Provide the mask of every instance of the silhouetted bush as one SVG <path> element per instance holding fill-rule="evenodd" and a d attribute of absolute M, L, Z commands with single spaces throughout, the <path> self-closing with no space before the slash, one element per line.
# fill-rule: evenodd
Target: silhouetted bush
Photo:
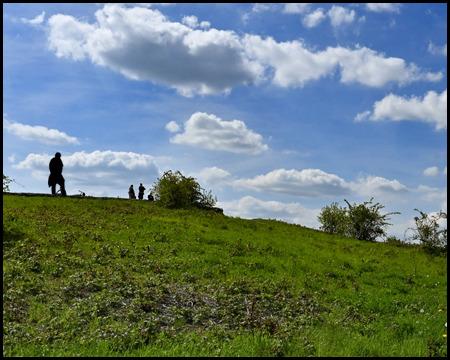
<path fill-rule="evenodd" d="M 157 179 L 157 182 L 153 185 L 152 190 L 156 200 L 160 202 L 165 208 L 176 209 L 188 208 L 193 206 L 200 207 L 212 207 L 217 203 L 217 198 L 212 195 L 211 191 L 207 192 L 199 185 L 195 178 L 191 177 L 186 177 L 179 171 L 173 172 L 170 170 L 165 172 L 162 177 Z"/>

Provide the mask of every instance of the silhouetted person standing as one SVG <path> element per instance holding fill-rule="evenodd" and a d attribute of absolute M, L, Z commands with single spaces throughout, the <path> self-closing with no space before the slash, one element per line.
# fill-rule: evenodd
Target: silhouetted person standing
<path fill-rule="evenodd" d="M 52 188 L 51 190 L 53 195 L 57 194 L 55 190 L 56 184 L 59 184 L 61 188 L 61 192 L 62 196 L 66 196 L 65 184 L 65 180 L 62 175 L 63 165 L 61 158 L 61 154 L 57 151 L 54 158 L 52 158 L 49 164 L 50 173 L 48 181 L 48 186 Z"/>
<path fill-rule="evenodd" d="M 133 186 L 134 185 L 131 185 L 128 192 L 129 196 L 129 199 L 136 199 L 135 192 Z"/>
<path fill-rule="evenodd" d="M 140 185 L 138 189 L 139 191 L 138 196 L 139 200 L 143 200 L 144 194 L 144 192 L 146 189 L 141 182 Z"/>

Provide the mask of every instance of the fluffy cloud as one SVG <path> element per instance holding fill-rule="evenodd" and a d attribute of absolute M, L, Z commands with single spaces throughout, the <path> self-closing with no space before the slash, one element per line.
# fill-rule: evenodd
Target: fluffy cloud
<path fill-rule="evenodd" d="M 30 20 L 25 18 L 21 18 L 20 20 L 24 23 L 28 23 L 34 25 L 38 25 L 43 23 L 45 15 L 45 11 L 44 11 L 39 15 L 35 17 L 36 18 Z"/>
<path fill-rule="evenodd" d="M 181 128 L 180 127 L 175 121 L 172 121 L 167 124 L 166 125 L 166 129 L 171 132 L 179 132 Z"/>
<path fill-rule="evenodd" d="M 356 182 L 352 182 L 349 186 L 350 188 L 361 196 L 366 197 L 391 197 L 394 195 L 398 195 L 408 193 L 409 189 L 398 181 L 394 179 L 395 180 L 389 180 L 381 177 L 371 176 L 370 175 L 366 177 L 360 177 Z"/>
<path fill-rule="evenodd" d="M 394 195 L 400 195 L 409 192 L 408 188 L 396 180 L 390 180 L 380 177 L 370 176 L 364 177 L 360 177 L 354 182 L 348 182 L 334 174 L 330 174 L 318 169 L 306 169 L 301 171 L 293 170 L 278 169 L 264 175 L 259 175 L 251 179 L 244 179 L 232 180 L 227 178 L 227 184 L 239 189 L 250 189 L 262 192 L 271 193 L 276 193 L 306 198 L 327 197 L 325 196 L 339 197 L 343 196 L 356 195 L 364 197 L 371 197 L 375 196 L 379 197 L 390 198 Z"/>
<path fill-rule="evenodd" d="M 373 87 L 380 87 L 390 82 L 405 84 L 418 80 L 437 81 L 443 78 L 443 73 L 423 73 L 413 64 L 408 65 L 403 59 L 390 57 L 388 58 L 366 47 L 358 47 L 353 50 L 342 47 L 329 47 L 325 50 L 314 53 L 305 48 L 302 42 L 298 41 L 277 43 L 272 37 L 265 39 L 255 35 L 245 35 L 244 40 L 246 50 L 251 57 L 275 69 L 275 75 L 272 83 L 282 87 L 303 87 L 308 81 L 317 80 L 328 75 L 332 75 L 338 66 L 340 70 L 342 83 L 359 83 Z"/>
<path fill-rule="evenodd" d="M 430 91 L 422 98 L 413 96 L 410 99 L 392 94 L 388 95 L 380 101 L 375 102 L 374 107 L 373 114 L 369 117 L 367 112 L 362 113 L 357 115 L 355 119 L 357 121 L 367 118 L 374 121 L 389 119 L 395 121 L 405 120 L 422 121 L 434 124 L 437 130 L 447 129 L 447 89 L 439 95 L 435 91 Z"/>
<path fill-rule="evenodd" d="M 336 175 L 327 173 L 318 169 L 306 169 L 301 171 L 293 170 L 277 169 L 265 175 L 259 175 L 251 179 L 241 179 L 234 181 L 233 186 L 240 188 L 246 188 L 258 191 L 272 193 L 277 193 L 308 198 L 324 196 L 341 196 L 350 194 L 352 192 L 347 183 Z"/>
<path fill-rule="evenodd" d="M 423 172 L 425 176 L 436 176 L 438 173 L 439 172 L 438 167 L 434 166 L 433 166 L 431 167 L 430 167 L 424 170 L 424 172 Z"/>
<path fill-rule="evenodd" d="M 76 152 L 70 155 L 62 155 L 62 159 L 64 166 L 63 175 L 66 181 L 66 187 L 69 193 L 77 192 L 72 188 L 80 188 L 87 193 L 91 194 L 105 187 L 123 190 L 123 197 L 127 196 L 127 190 L 130 184 L 135 184 L 140 182 L 148 184 L 154 182 L 161 173 L 154 157 L 144 154 L 138 154 L 130 152 L 96 151 L 89 153 L 81 152 Z M 47 186 L 46 182 L 49 174 L 49 162 L 54 155 L 42 154 L 29 154 L 26 159 L 13 166 L 14 168 L 31 171 L 32 176 L 37 180 L 42 181 Z"/>
<path fill-rule="evenodd" d="M 186 16 L 182 18 L 182 23 L 189 27 L 194 29 L 194 28 L 198 27 L 198 18 L 195 16 Z"/>
<path fill-rule="evenodd" d="M 354 10 L 349 10 L 339 6 L 333 5 L 331 9 L 327 12 L 328 17 L 329 16 L 331 23 L 333 27 L 338 27 L 343 24 L 353 22 L 356 14 Z"/>
<path fill-rule="evenodd" d="M 302 23 L 306 28 L 311 28 L 316 26 L 320 24 L 326 17 L 326 16 L 323 12 L 323 8 L 318 8 L 313 12 L 309 14 L 308 14 L 303 18 Z"/>
<path fill-rule="evenodd" d="M 239 38 L 233 31 L 221 31 L 214 29 L 204 31 L 192 29 L 198 23 L 195 17 L 185 17 L 184 21 L 188 26 L 175 22 L 171 22 L 157 10 L 140 7 L 129 8 L 115 4 L 108 4 L 95 13 L 97 22 L 92 25 L 69 16 L 60 14 L 54 15 L 47 21 L 50 28 L 48 40 L 50 48 L 60 57 L 82 60 L 87 57 L 95 64 L 107 67 L 119 72 L 131 79 L 158 82 L 174 88 L 184 96 L 192 96 L 196 94 L 216 94 L 230 91 L 232 87 L 242 84 L 251 84 L 260 82 L 263 70 L 262 66 L 246 57 Z"/>
<path fill-rule="evenodd" d="M 241 85 L 260 84 L 273 69 L 276 75 L 272 80 L 275 85 L 300 87 L 309 81 L 333 74 L 336 68 L 340 69 L 342 83 L 358 82 L 368 86 L 379 87 L 391 82 L 406 84 L 412 81 L 437 81 L 442 79 L 443 73 L 423 73 L 413 64 L 408 64 L 402 59 L 385 56 L 365 47 L 352 50 L 338 46 L 314 53 L 306 49 L 300 41 L 278 42 L 271 38 L 263 39 L 259 36 L 246 34 L 241 36 L 232 31 L 209 29 L 209 22 L 201 22 L 198 30 L 198 19 L 194 16 L 183 17 L 182 23 L 169 21 L 160 11 L 137 6 L 129 8 L 124 5 L 107 4 L 95 13 L 96 21 L 93 25 L 70 16 L 61 14 L 54 15 L 48 20 L 49 32 L 48 41 L 49 47 L 59 57 L 71 58 L 77 61 L 87 58 L 95 64 L 109 68 L 135 80 L 145 80 L 163 84 L 175 89 L 184 96 L 229 93 L 233 87 Z M 334 6 L 327 14 L 335 27 L 355 20 L 354 11 Z M 315 26 L 324 16 L 320 8 L 305 17 L 305 26 Z M 293 4 L 285 6 L 285 12 L 303 12 L 304 5 Z"/>
<path fill-rule="evenodd" d="M 77 138 L 68 136 L 66 133 L 59 131 L 55 129 L 49 129 L 45 127 L 41 126 L 31 126 L 18 123 L 12 123 L 5 119 L 3 119 L 3 128 L 9 132 L 19 137 L 24 140 L 31 141 L 36 141 L 47 144 L 54 145 L 80 144 Z"/>
<path fill-rule="evenodd" d="M 217 206 L 224 209 L 224 213 L 230 216 L 245 218 L 259 218 L 282 219 L 287 222 L 298 224 L 309 227 L 317 227 L 320 225 L 317 221 L 317 217 L 320 213 L 320 209 L 308 209 L 298 203 L 291 203 L 287 204 L 275 201 L 269 201 L 265 202 L 247 195 L 239 200 L 224 202 L 218 202 Z"/>
<path fill-rule="evenodd" d="M 376 12 L 400 12 L 400 8 L 401 4 L 399 3 L 367 3 L 366 6 L 366 10 Z"/>
<path fill-rule="evenodd" d="M 186 145 L 208 149 L 226 151 L 237 153 L 257 154 L 268 150 L 268 146 L 262 143 L 262 136 L 248 129 L 243 121 L 237 120 L 229 121 L 224 121 L 213 114 L 198 112 L 189 117 L 191 118 L 184 123 L 184 133 L 175 135 L 170 141 L 173 143 Z"/>

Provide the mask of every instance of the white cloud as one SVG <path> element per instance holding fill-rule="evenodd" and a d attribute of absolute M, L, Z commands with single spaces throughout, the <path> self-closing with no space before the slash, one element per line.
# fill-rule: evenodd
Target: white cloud
<path fill-rule="evenodd" d="M 190 97 L 196 94 L 212 94 L 227 93 L 236 85 L 258 83 L 262 78 L 264 68 L 257 62 L 249 60 L 245 55 L 238 35 L 234 31 L 204 30 L 195 30 L 178 22 L 171 22 L 157 10 L 140 7 L 127 8 L 116 4 L 107 4 L 95 13 L 97 22 L 92 25 L 69 16 L 60 14 L 54 15 L 47 21 L 50 29 L 48 39 L 50 48 L 59 57 L 71 58 L 75 60 L 82 60 L 86 57 L 96 64 L 119 72 L 133 80 L 147 80 L 164 84 L 177 90 L 180 94 Z M 188 17 L 183 20 L 193 26 L 195 18 Z M 207 23 L 202 24 L 207 27 Z"/>
<path fill-rule="evenodd" d="M 75 137 L 71 137 L 66 134 L 55 129 L 49 129 L 45 127 L 41 126 L 32 126 L 21 124 L 16 122 L 12 123 L 5 119 L 3 119 L 3 128 L 9 132 L 19 137 L 24 140 L 31 141 L 36 141 L 47 144 L 56 145 L 61 145 L 74 144 L 79 145 L 80 143 Z"/>
<path fill-rule="evenodd" d="M 401 4 L 399 3 L 367 3 L 366 6 L 366 10 L 376 12 L 395 12 L 399 13 Z"/>
<path fill-rule="evenodd" d="M 110 68 L 131 79 L 156 82 L 174 88 L 183 96 L 191 97 L 195 95 L 227 94 L 236 86 L 262 83 L 266 72 L 272 75 L 271 66 L 274 70 L 273 84 L 284 87 L 302 87 L 306 82 L 333 75 L 337 67 L 340 71 L 342 84 L 355 82 L 374 87 L 380 87 L 389 82 L 407 84 L 413 81 L 440 81 L 444 73 L 422 73 L 416 65 L 406 63 L 403 59 L 388 57 L 365 47 L 352 50 L 340 46 L 316 52 L 308 51 L 300 41 L 282 42 L 278 43 L 271 37 L 264 39 L 256 35 L 239 35 L 233 31 L 209 29 L 209 22 L 202 22 L 199 30 L 197 17 L 183 17 L 184 24 L 170 21 L 157 10 L 140 7 L 126 7 L 116 4 L 107 4 L 95 13 L 96 21 L 93 25 L 62 14 L 53 15 L 48 21 L 49 29 L 48 44 L 58 57 L 71 58 L 76 61 L 87 59 L 98 65 Z M 334 6 L 328 13 L 334 26 L 355 20 L 354 11 Z M 323 16 L 318 10 L 307 16 L 306 25 L 311 26 Z M 301 11 L 297 5 L 286 5 L 287 9 L 296 8 Z"/>
<path fill-rule="evenodd" d="M 442 46 L 438 46 L 434 45 L 430 40 L 429 48 L 428 46 L 428 52 L 431 52 L 429 53 L 439 55 L 443 55 L 447 56 L 447 44 L 446 44 Z"/>
<path fill-rule="evenodd" d="M 12 154 L 12 155 L 8 157 L 8 161 L 11 163 L 14 163 L 15 161 L 15 154 Z"/>
<path fill-rule="evenodd" d="M 434 124 L 437 130 L 447 129 L 447 89 L 439 95 L 436 92 L 432 91 L 427 92 L 423 98 L 413 96 L 410 99 L 392 94 L 392 93 L 388 95 L 380 101 L 375 102 L 373 114 L 369 119 L 371 120 L 378 121 L 384 119 L 389 119 L 395 121 L 405 120 L 422 121 Z"/>
<path fill-rule="evenodd" d="M 198 18 L 195 16 L 186 16 L 182 18 L 182 23 L 189 27 L 193 29 L 199 26 L 198 22 Z"/>
<path fill-rule="evenodd" d="M 447 172 L 447 167 L 446 165 L 443 171 L 443 172 L 446 176 Z"/>
<path fill-rule="evenodd" d="M 387 198 L 392 198 L 393 195 L 400 195 L 411 191 L 397 180 L 389 180 L 381 177 L 369 176 L 365 177 L 361 176 L 354 182 L 348 182 L 336 175 L 327 173 L 318 169 L 306 169 L 301 171 L 293 170 L 277 169 L 267 174 L 255 176 L 253 179 L 246 179 L 228 180 L 228 184 L 238 189 L 251 189 L 261 192 L 272 193 L 276 193 L 307 198 L 311 198 L 331 196 L 343 196 L 356 195 L 364 197 L 371 197 L 375 196 Z"/>
<path fill-rule="evenodd" d="M 123 197 L 127 197 L 127 191 L 130 184 L 136 184 L 141 182 L 145 184 L 152 184 L 161 173 L 154 157 L 144 154 L 138 154 L 130 152 L 100 151 L 95 151 L 91 153 L 86 153 L 83 151 L 67 155 L 63 154 L 61 158 L 64 164 L 63 175 L 66 181 L 66 187 L 69 193 L 75 193 L 74 188 L 82 187 L 82 190 L 89 194 L 93 191 L 97 191 L 103 187 L 119 189 L 123 189 Z M 43 154 L 29 154 L 26 159 L 13 166 L 14 168 L 31 171 L 31 174 L 36 180 L 43 181 L 47 188 L 46 182 L 49 174 L 48 166 L 49 162 L 53 155 Z"/>
<path fill-rule="evenodd" d="M 407 65 L 403 59 L 390 57 L 386 59 L 383 54 L 379 54 L 371 49 L 364 47 L 353 50 L 339 47 L 335 48 L 328 48 L 329 57 L 337 59 L 341 68 L 341 82 L 346 83 L 351 83 L 356 82 L 373 87 L 381 87 L 390 82 L 397 82 L 402 85 L 418 80 L 433 81 L 441 80 L 443 76 L 442 72 L 438 73 L 421 73 L 418 67 L 414 64 Z"/>
<path fill-rule="evenodd" d="M 430 167 L 426 168 L 423 173 L 425 176 L 435 176 L 437 175 L 439 171 L 438 167 L 434 166 Z"/>
<path fill-rule="evenodd" d="M 325 50 L 314 53 L 305 48 L 303 43 L 299 41 L 277 43 L 271 36 L 265 39 L 255 35 L 245 35 L 244 40 L 246 50 L 251 57 L 275 69 L 275 75 L 272 83 L 282 87 L 303 87 L 308 81 L 317 80 L 323 77 L 333 74 L 336 68 L 340 69 L 342 83 L 359 83 L 373 87 L 381 87 L 390 82 L 397 82 L 401 84 L 406 84 L 416 80 L 437 81 L 443 77 L 443 73 L 421 73 L 418 67 L 413 64 L 407 65 L 403 59 L 397 58 L 388 58 L 366 47 L 358 47 L 353 50 L 342 47 L 329 47 Z"/>
<path fill-rule="evenodd" d="M 21 18 L 20 20 L 24 23 L 28 23 L 34 25 L 38 25 L 43 23 L 45 15 L 45 11 L 44 11 L 39 15 L 35 17 L 36 18 L 30 20 L 25 18 Z"/>
<path fill-rule="evenodd" d="M 233 186 L 240 188 L 246 188 L 262 192 L 277 193 L 308 198 L 324 196 L 341 196 L 350 194 L 352 191 L 347 183 L 336 175 L 327 173 L 318 169 L 306 169 L 301 171 L 293 170 L 277 169 L 265 175 L 259 175 L 251 179 L 240 179 L 233 182 Z"/>
<path fill-rule="evenodd" d="M 308 14 L 303 18 L 302 23 L 306 28 L 310 28 L 318 26 L 326 17 L 326 16 L 323 12 L 323 8 L 318 8 L 313 12 L 309 14 Z"/>
<path fill-rule="evenodd" d="M 217 206 L 224 209 L 224 213 L 230 216 L 246 218 L 284 219 L 282 221 L 298 224 L 309 227 L 317 227 L 320 225 L 317 220 L 317 216 L 321 213 L 319 209 L 308 209 L 298 203 L 289 203 L 287 204 L 275 201 L 263 201 L 250 196 L 246 196 L 238 200 L 223 202 L 218 202 Z"/>
<path fill-rule="evenodd" d="M 203 169 L 198 173 L 193 174 L 194 177 L 197 178 L 206 184 L 211 185 L 217 186 L 217 187 L 221 188 L 225 185 L 230 185 L 230 178 L 231 174 L 227 171 L 214 166 L 215 167 L 208 167 Z"/>
<path fill-rule="evenodd" d="M 184 133 L 175 135 L 170 141 L 177 144 L 181 144 L 213 150 L 228 151 L 236 153 L 258 154 L 269 149 L 267 145 L 262 143 L 262 136 L 248 129 L 243 121 L 237 120 L 229 121 L 224 121 L 213 114 L 198 112 L 189 117 L 191 118 L 184 123 Z"/>
<path fill-rule="evenodd" d="M 200 23 L 200 27 L 204 29 L 209 29 L 211 25 L 211 23 L 207 21 L 203 21 Z"/>
<path fill-rule="evenodd" d="M 356 14 L 354 10 L 350 10 L 339 6 L 333 5 L 331 9 L 327 12 L 328 17 L 329 16 L 331 23 L 333 27 L 338 27 L 346 23 L 350 23 L 354 21 L 355 17 Z"/>
<path fill-rule="evenodd" d="M 350 184 L 350 188 L 361 196 L 366 197 L 391 197 L 394 195 L 398 195 L 406 193 L 410 191 L 407 187 L 402 184 L 397 180 L 390 180 L 380 177 L 372 176 L 370 175 L 365 177 L 361 176 L 357 181 Z"/>
<path fill-rule="evenodd" d="M 172 121 L 167 124 L 166 125 L 166 129 L 171 132 L 179 132 L 181 129 L 179 125 L 174 121 Z"/>
<path fill-rule="evenodd" d="M 283 11 L 283 12 L 293 14 L 301 14 L 305 13 L 309 11 L 310 3 L 285 3 L 285 5 Z"/>

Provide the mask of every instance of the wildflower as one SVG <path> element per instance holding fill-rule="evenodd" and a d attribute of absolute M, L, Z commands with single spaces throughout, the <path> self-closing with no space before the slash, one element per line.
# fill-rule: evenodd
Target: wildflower
<path fill-rule="evenodd" d="M 445 334 L 442 336 L 446 338 L 448 336 Z"/>
<path fill-rule="evenodd" d="M 441 309 L 437 310 L 440 312 L 443 310 Z"/>
<path fill-rule="evenodd" d="M 420 312 L 423 313 L 424 311 L 424 309 L 421 309 Z"/>

